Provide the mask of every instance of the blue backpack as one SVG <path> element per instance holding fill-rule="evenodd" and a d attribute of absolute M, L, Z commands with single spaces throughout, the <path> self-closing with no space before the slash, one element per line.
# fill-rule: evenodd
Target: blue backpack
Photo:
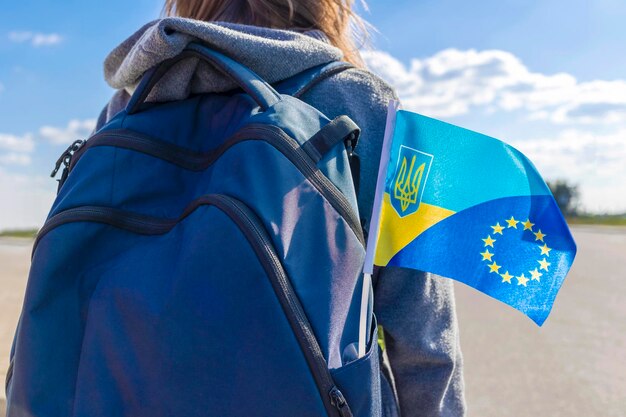
<path fill-rule="evenodd" d="M 241 64 L 200 44 L 192 42 L 182 54 L 146 72 L 126 109 L 115 116 L 86 141 L 76 141 L 60 159 L 56 169 L 65 164 L 58 195 L 48 218 L 35 240 L 25 301 L 15 337 L 7 380 L 7 416 L 228 416 L 369 417 L 381 415 L 379 356 L 374 318 L 366 355 L 358 358 L 355 345 L 358 340 L 364 244 L 351 169 L 351 157 L 360 129 L 345 115 L 331 120 L 297 97 L 321 79 L 346 67 L 345 62 L 319 66 L 273 87 Z M 236 81 L 243 91 L 195 95 L 180 101 L 156 104 L 144 102 L 153 87 L 175 63 L 188 58 L 200 58 Z"/>

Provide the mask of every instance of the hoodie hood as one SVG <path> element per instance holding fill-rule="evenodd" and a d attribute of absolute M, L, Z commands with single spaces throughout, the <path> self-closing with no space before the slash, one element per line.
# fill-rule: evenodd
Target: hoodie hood
<path fill-rule="evenodd" d="M 174 17 L 169 17 L 148 23 L 114 49 L 107 57 L 104 64 L 105 79 L 111 87 L 132 93 L 145 71 L 158 64 L 181 53 L 189 42 L 200 41 L 220 51 L 247 66 L 268 82 L 272 83 L 285 79 L 314 66 L 341 59 L 343 55 L 341 50 L 331 45 L 321 31 L 297 32 L 222 22 L 210 22 Z M 167 101 L 183 99 L 191 94 L 228 91 L 237 87 L 234 82 L 217 71 L 211 65 L 194 58 L 189 58 L 175 65 L 175 69 L 162 78 L 151 93 L 147 101 Z"/>

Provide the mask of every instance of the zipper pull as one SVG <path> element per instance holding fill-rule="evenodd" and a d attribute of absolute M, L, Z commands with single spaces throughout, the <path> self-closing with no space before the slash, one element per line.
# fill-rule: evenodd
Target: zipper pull
<path fill-rule="evenodd" d="M 339 412 L 342 417 L 354 417 L 349 407 L 345 398 L 339 389 L 335 386 L 328 392 L 331 399 L 331 403 Z"/>
<path fill-rule="evenodd" d="M 65 165 L 65 171 L 69 168 L 71 161 L 72 155 L 77 151 L 84 145 L 85 141 L 83 140 L 76 140 L 69 146 L 63 154 L 59 157 L 51 174 L 51 177 L 54 178 L 58 172 L 62 164 Z"/>
<path fill-rule="evenodd" d="M 344 143 L 347 151 L 348 157 L 350 160 L 352 157 L 354 152 L 354 148 L 353 143 L 354 143 L 355 135 L 354 133 L 350 133 L 350 134 Z"/>

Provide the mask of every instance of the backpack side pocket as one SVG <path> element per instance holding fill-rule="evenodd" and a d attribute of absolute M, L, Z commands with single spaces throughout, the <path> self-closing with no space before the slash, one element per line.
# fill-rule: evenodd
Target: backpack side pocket
<path fill-rule="evenodd" d="M 355 360 L 339 368 L 330 371 L 336 384 L 342 391 L 352 411 L 354 417 L 382 417 L 381 385 L 380 372 L 377 326 L 377 322 L 375 316 L 373 316 L 370 342 L 365 356 Z"/>

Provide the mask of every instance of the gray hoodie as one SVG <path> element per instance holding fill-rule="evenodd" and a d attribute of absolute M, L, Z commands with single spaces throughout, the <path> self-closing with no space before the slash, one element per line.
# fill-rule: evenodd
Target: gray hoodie
<path fill-rule="evenodd" d="M 383 385 L 385 416 L 397 416 L 396 402 L 403 417 L 422 416 L 464 416 L 465 408 L 462 364 L 452 282 L 430 274 L 406 269 L 388 267 L 378 269 L 374 277 L 374 310 L 384 330 L 386 348 L 384 354 L 385 376 Z M 341 59 L 342 51 L 330 45 L 323 33 L 316 31 L 302 33 L 226 23 L 211 23 L 179 18 L 165 18 L 147 24 L 112 51 L 105 61 L 105 79 L 117 91 L 99 121 L 99 126 L 124 107 L 143 73 L 152 66 L 181 52 L 190 41 L 201 40 L 248 66 L 268 82 L 274 83 L 317 65 Z M 329 77 L 303 95 L 302 99 L 318 109 L 330 118 L 345 114 L 352 118 L 362 130 L 357 151 L 361 158 L 361 187 L 359 197 L 359 209 L 362 217 L 368 219 L 371 213 L 388 103 L 397 96 L 390 86 L 367 70 L 354 68 Z M 194 59 L 179 63 L 153 90 L 148 99 L 155 102 L 182 99 L 193 93 L 229 91 L 236 86 L 231 81 L 206 65 L 199 66 Z"/>

